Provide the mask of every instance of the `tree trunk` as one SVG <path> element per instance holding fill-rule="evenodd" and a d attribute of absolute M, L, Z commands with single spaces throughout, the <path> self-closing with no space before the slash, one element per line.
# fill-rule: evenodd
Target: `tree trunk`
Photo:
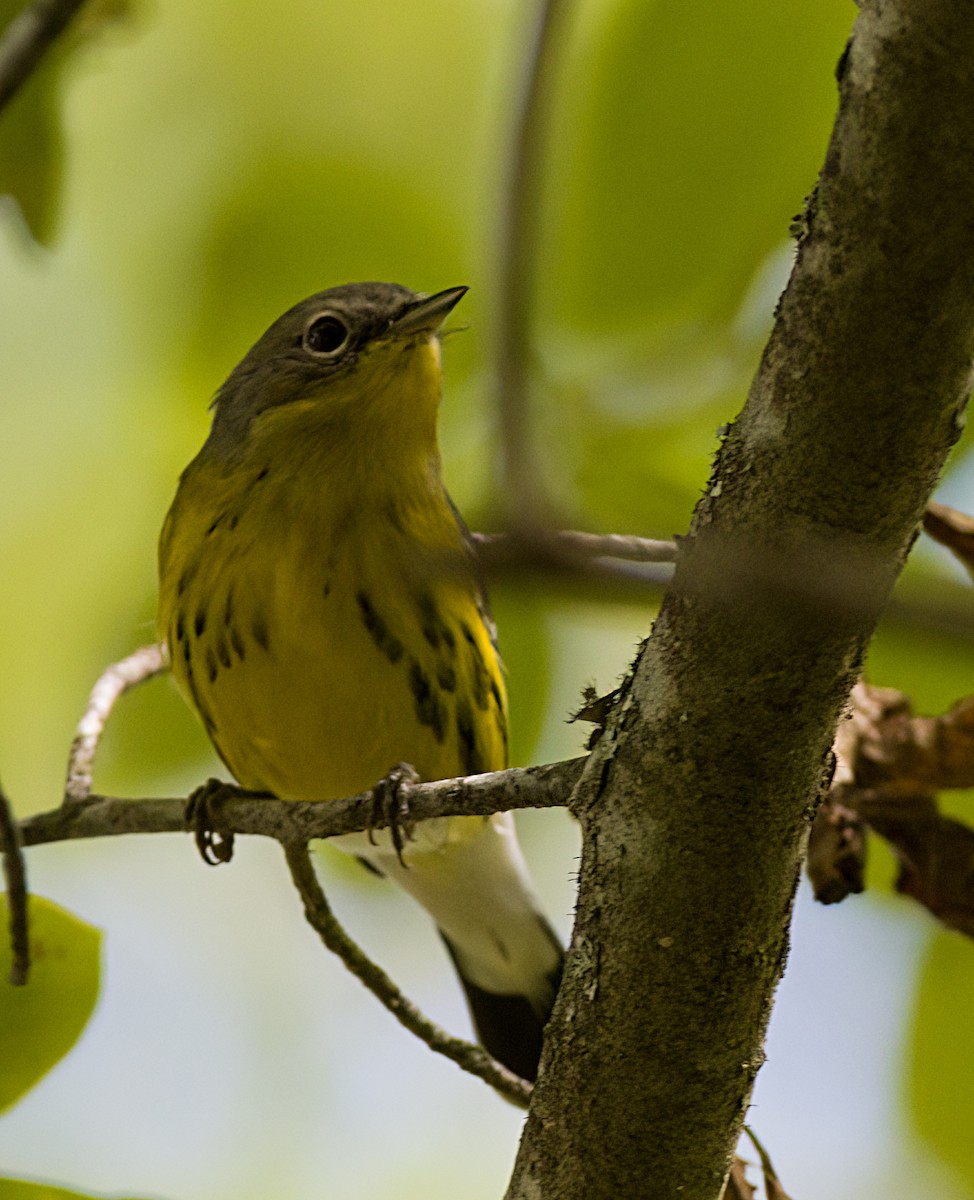
<path fill-rule="evenodd" d="M 918 519 L 961 427 L 974 347 L 974 21 L 968 0 L 873 0 L 864 4 L 840 71 L 841 107 L 818 187 L 809 202 L 795 267 L 747 404 L 725 439 L 658 620 L 575 795 L 584 834 L 579 906 L 570 956 L 508 1198 L 717 1200 L 758 1070 L 773 993 L 784 967 L 792 900 L 810 819 L 829 767 L 832 735 L 871 634 L 916 532 Z"/>

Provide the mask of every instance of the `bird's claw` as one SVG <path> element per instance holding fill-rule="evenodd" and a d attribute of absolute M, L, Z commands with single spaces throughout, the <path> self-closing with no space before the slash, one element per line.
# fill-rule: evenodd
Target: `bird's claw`
<path fill-rule="evenodd" d="M 225 801 L 239 793 L 233 786 L 215 778 L 211 778 L 193 792 L 187 802 L 185 813 L 186 824 L 193 832 L 197 848 L 204 861 L 211 866 L 231 862 L 234 848 L 234 834 L 224 820 L 222 811 Z"/>
<path fill-rule="evenodd" d="M 403 855 L 403 851 L 407 843 L 413 840 L 415 824 L 411 817 L 408 794 L 409 788 L 419 783 L 420 779 L 414 768 L 406 762 L 399 762 L 372 790 L 372 813 L 367 833 L 370 844 L 377 845 L 375 831 L 377 826 L 387 826 L 394 850 L 401 866 L 407 868 Z"/>

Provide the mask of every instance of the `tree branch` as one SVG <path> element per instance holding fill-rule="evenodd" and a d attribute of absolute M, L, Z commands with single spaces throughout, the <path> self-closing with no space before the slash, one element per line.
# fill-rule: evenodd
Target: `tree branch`
<path fill-rule="evenodd" d="M 0 850 L 7 893 L 9 932 L 12 954 L 12 964 L 9 978 L 12 985 L 19 986 L 26 984 L 30 968 L 30 951 L 28 917 L 28 896 L 26 878 L 26 869 L 19 838 L 17 825 L 13 818 L 8 798 L 0 786 Z"/>
<path fill-rule="evenodd" d="M 967 0 L 865 0 L 842 68 L 839 115 L 794 268 L 747 404 L 722 445 L 710 487 L 698 507 L 659 617 L 603 738 L 587 762 L 575 801 L 584 833 L 577 922 L 508 1199 L 550 1195 L 569 1200 L 638 1195 L 717 1200 L 757 1072 L 771 1000 L 785 961 L 792 898 L 810 821 L 829 771 L 832 734 L 871 635 L 963 418 L 974 352 L 974 157 L 974 29 Z M 824 561 L 856 579 L 856 603 L 837 613 L 814 602 Z"/>
<path fill-rule="evenodd" d="M 443 816 L 486 815 L 505 810 L 565 805 L 586 761 L 578 758 L 548 765 L 428 783 L 402 785 L 402 796 L 408 801 L 411 818 L 417 821 Z M 371 791 L 345 799 L 308 802 L 254 797 L 238 793 L 228 784 L 228 799 L 220 806 L 220 819 L 230 832 L 271 837 L 285 844 L 386 827 L 386 817 L 376 815 Z M 25 847 L 75 839 L 135 834 L 187 832 L 185 798 L 128 799 L 93 795 L 84 800 L 24 819 L 19 830 Z"/>
<path fill-rule="evenodd" d="M 529 565 L 539 556 L 542 562 L 559 557 L 578 566 L 590 564 L 594 560 L 609 558 L 642 563 L 671 564 L 676 561 L 678 549 L 676 541 L 649 539 L 632 535 L 602 534 L 571 530 L 542 530 L 527 534 L 520 530 L 491 534 L 473 533 L 472 538 L 487 567 L 497 560 L 504 561 L 512 558 Z"/>
<path fill-rule="evenodd" d="M 604 603 L 616 598 L 631 600 L 632 595 L 661 590 L 670 579 L 677 552 L 677 542 L 622 535 L 548 529 L 523 523 L 502 533 L 473 533 L 472 538 L 485 570 L 492 580 L 505 574 L 522 580 L 526 576 L 542 576 L 547 582 L 567 586 L 573 593 L 588 592 L 594 600 Z"/>
<path fill-rule="evenodd" d="M 507 497 L 509 521 L 515 528 L 528 530 L 543 524 L 546 508 L 535 446 L 530 427 L 531 301 L 539 243 L 539 194 L 544 135 L 548 127 L 551 77 L 560 25 L 569 6 L 562 0 L 538 0 L 520 87 L 516 91 L 514 130 L 502 204 L 502 216 L 497 259 L 501 267 L 497 289 L 497 312 L 494 336 L 498 410 L 501 428 L 503 483 L 500 494 Z"/>
<path fill-rule="evenodd" d="M 165 671 L 167 667 L 164 650 L 159 644 L 149 644 L 141 647 L 122 660 L 107 667 L 92 689 L 86 709 L 78 725 L 69 756 L 64 802 L 72 803 L 84 800 L 90 795 L 94 761 L 100 740 L 115 703 L 129 689 Z"/>
<path fill-rule="evenodd" d="M 306 843 L 301 842 L 284 842 L 283 847 L 293 883 L 301 896 L 307 921 L 318 933 L 324 945 L 341 958 L 346 967 L 368 988 L 405 1028 L 418 1037 L 432 1050 L 446 1057 L 464 1070 L 484 1080 L 508 1100 L 522 1108 L 528 1107 L 532 1086 L 504 1067 L 478 1046 L 448 1034 L 423 1014 L 400 990 L 387 974 L 367 957 L 346 933 L 335 917 L 315 874 Z"/>
<path fill-rule="evenodd" d="M 83 4 L 85 0 L 36 0 L 21 11 L 9 24 L 0 39 L 0 112 L 5 107 L 38 66 L 49 48 L 66 27 Z"/>

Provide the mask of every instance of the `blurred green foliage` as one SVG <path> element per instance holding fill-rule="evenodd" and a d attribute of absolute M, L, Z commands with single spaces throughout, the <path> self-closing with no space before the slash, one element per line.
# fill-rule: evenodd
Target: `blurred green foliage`
<path fill-rule="evenodd" d="M 9 194 L 15 198 L 20 211 L 34 238 L 41 243 L 50 244 L 56 235 L 65 153 L 61 98 L 62 89 L 75 64 L 79 48 L 104 34 L 105 29 L 130 16 L 128 0 L 89 0 L 68 28 L 48 50 L 38 67 L 10 103 L 7 114 L 0 123 L 0 195 Z M 20 0 L 0 0 L 0 31 L 26 6 Z"/>
<path fill-rule="evenodd" d="M 850 17 L 844 1 L 708 5 L 704 35 L 698 6 L 627 0 L 611 7 L 586 52 L 584 88 L 571 81 L 573 100 L 564 106 L 552 185 L 558 219 L 547 245 L 555 276 L 546 298 L 562 321 L 587 333 L 633 333 L 641 345 L 676 325 L 731 321 L 758 264 L 785 236 L 784 214 L 799 213 L 825 149 L 836 93 L 830 70 Z"/>
<path fill-rule="evenodd" d="M 0 941 L 0 1112 L 10 1107 L 62 1059 L 79 1038 L 94 1009 L 99 990 L 100 932 L 46 898 L 34 895 L 29 901 L 31 966 L 28 982 L 20 987 L 9 982 L 12 957 L 8 939 Z M 6 931 L 8 912 L 7 897 L 0 893 L 0 922 Z"/>
<path fill-rule="evenodd" d="M 970 1017 L 974 1000 L 974 959 L 969 942 L 958 935 L 940 931 L 932 939 L 918 983 L 912 1039 L 907 1051 L 908 1089 L 917 1128 L 949 1165 L 957 1171 L 974 1194 L 974 1141 L 971 1137 L 972 1101 L 971 1065 L 974 1060 L 974 1038 Z"/>
<path fill-rule="evenodd" d="M 90 1195 L 50 1185 L 22 1180 L 6 1179 L 0 1178 L 0 1200 L 97 1200 Z M 120 1196 L 114 1200 L 123 1200 Z"/>
<path fill-rule="evenodd" d="M 348 280 L 384 277 L 424 290 L 471 284 L 458 318 L 470 329 L 447 340 L 442 436 L 447 483 L 472 527 L 489 528 L 497 510 L 492 375 L 499 192 L 531 6 L 508 0 L 362 0 L 352 8 L 311 0 L 226 4 L 155 0 L 125 38 L 105 39 L 79 57 L 66 43 L 0 121 L 0 187 L 20 202 L 0 208 L 0 332 L 5 428 L 0 444 L 0 767 L 17 807 L 25 813 L 57 802 L 73 725 L 101 667 L 154 636 L 154 542 L 178 474 L 205 436 L 208 398 L 267 324 L 302 295 Z M 666 537 L 685 528 L 708 473 L 718 427 L 739 411 L 791 261 L 787 225 L 816 181 L 837 99 L 833 71 L 856 13 L 850 0 L 704 0 L 695 6 L 648 0 L 579 0 L 554 82 L 555 113 L 544 180 L 534 331 L 537 465 L 566 520 L 588 528 Z M 611 688 L 649 626 L 653 604 L 583 605 L 536 579 L 522 587 L 506 579 L 494 598 L 510 677 L 515 757 L 521 763 L 577 750 L 586 730 L 563 725 L 585 683 Z M 918 1127 L 974 1183 L 969 1152 L 958 1148 L 971 1115 L 968 1063 L 956 1050 L 974 949 L 938 936 L 921 985 L 911 1097 Z M 166 680 L 123 700 L 107 736 L 95 783 L 109 793 L 180 789 L 218 769 L 201 731 Z M 882 631 L 869 659 L 872 679 L 910 689 L 930 712 L 971 690 L 971 648 L 897 627 Z M 952 1078 L 953 1116 L 943 1108 L 928 1063 Z M 888 885 L 891 864 L 881 854 L 873 876 Z"/>

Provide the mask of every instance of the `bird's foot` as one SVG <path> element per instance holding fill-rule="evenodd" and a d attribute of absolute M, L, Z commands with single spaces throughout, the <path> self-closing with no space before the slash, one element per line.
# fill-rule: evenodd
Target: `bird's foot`
<path fill-rule="evenodd" d="M 376 845 L 375 830 L 378 825 L 388 826 L 393 847 L 400 864 L 405 869 L 408 865 L 403 858 L 403 851 L 407 843 L 413 840 L 414 826 L 409 807 L 409 788 L 419 783 L 421 778 L 409 763 L 399 762 L 372 790 L 373 804 L 371 817 L 367 832 L 370 844 Z"/>
<path fill-rule="evenodd" d="M 223 810 L 226 801 L 240 795 L 240 790 L 233 785 L 211 777 L 193 792 L 187 802 L 185 813 L 186 824 L 193 832 L 197 848 L 204 861 L 211 866 L 230 862 L 234 848 L 234 834 L 224 819 Z"/>

